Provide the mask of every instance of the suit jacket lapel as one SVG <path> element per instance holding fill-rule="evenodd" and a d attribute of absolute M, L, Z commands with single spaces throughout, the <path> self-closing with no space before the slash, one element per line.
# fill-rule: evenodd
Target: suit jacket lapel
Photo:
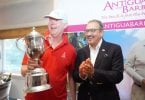
<path fill-rule="evenodd" d="M 94 67 L 97 67 L 97 69 L 102 62 L 105 55 L 107 51 L 106 43 L 103 39 L 101 46 L 99 50 L 98 55 L 96 59 Z"/>
<path fill-rule="evenodd" d="M 84 50 L 85 50 L 86 57 L 87 58 L 85 59 L 90 58 L 90 52 L 89 45 L 87 45 Z"/>

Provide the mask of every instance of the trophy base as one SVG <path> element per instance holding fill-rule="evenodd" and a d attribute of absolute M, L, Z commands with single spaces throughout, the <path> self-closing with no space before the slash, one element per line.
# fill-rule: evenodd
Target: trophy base
<path fill-rule="evenodd" d="M 52 88 L 50 84 L 46 84 L 46 85 L 37 86 L 29 88 L 26 89 L 25 92 L 28 93 L 38 92 L 48 90 Z"/>

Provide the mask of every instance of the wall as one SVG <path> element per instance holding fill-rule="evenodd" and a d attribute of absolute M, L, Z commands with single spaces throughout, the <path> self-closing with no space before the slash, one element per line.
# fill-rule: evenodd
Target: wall
<path fill-rule="evenodd" d="M 28 27 L 26 28 L 20 28 L 10 29 L 4 30 L 0 30 L 0 39 L 5 39 L 16 38 L 23 37 L 27 34 L 29 34 L 32 30 L 33 27 Z M 47 25 L 43 26 L 39 26 L 35 27 L 37 32 L 41 33 L 42 35 L 47 29 Z"/>
<path fill-rule="evenodd" d="M 21 99 L 24 100 L 25 93 L 24 90 L 25 82 L 25 78 L 19 75 L 16 75 L 16 74 L 12 76 L 12 82 L 9 96 L 11 98 L 17 99 Z"/>
<path fill-rule="evenodd" d="M 0 30 L 10 29 L 15 28 L 30 27 L 34 26 L 47 25 L 47 22 L 45 18 L 44 19 L 44 15 L 48 14 L 53 8 L 53 0 L 13 0 L 13 2 L 12 0 L 10 4 L 8 0 L 8 3 L 4 5 L 0 5 L 0 15 L 1 13 L 0 20 Z"/>

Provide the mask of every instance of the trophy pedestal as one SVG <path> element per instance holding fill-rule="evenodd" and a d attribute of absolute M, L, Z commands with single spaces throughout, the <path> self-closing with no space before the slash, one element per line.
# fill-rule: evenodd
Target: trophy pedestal
<path fill-rule="evenodd" d="M 45 85 L 37 86 L 29 88 L 28 88 L 24 91 L 27 93 L 38 92 L 48 90 L 52 88 L 51 85 L 47 84 Z"/>
<path fill-rule="evenodd" d="M 48 75 L 43 68 L 35 68 L 37 69 L 31 70 L 31 71 L 27 73 L 26 78 L 26 87 L 25 91 L 26 93 L 37 92 L 44 91 L 50 89 L 51 89 L 51 85 L 49 83 Z"/>

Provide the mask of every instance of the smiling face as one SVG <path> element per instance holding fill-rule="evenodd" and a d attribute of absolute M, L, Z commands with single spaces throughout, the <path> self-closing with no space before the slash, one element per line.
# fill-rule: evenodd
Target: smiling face
<path fill-rule="evenodd" d="M 53 37 L 57 37 L 62 35 L 64 30 L 65 27 L 66 29 L 66 23 L 63 22 L 63 20 L 51 18 L 49 18 L 48 28 L 51 36 Z"/>
<path fill-rule="evenodd" d="M 103 26 L 100 26 L 100 23 L 95 20 L 93 21 L 89 21 L 87 25 L 86 24 L 85 36 L 88 42 L 88 44 L 92 46 L 92 47 L 96 47 L 101 38 L 102 38 L 103 34 L 103 28 L 102 30 Z"/>

